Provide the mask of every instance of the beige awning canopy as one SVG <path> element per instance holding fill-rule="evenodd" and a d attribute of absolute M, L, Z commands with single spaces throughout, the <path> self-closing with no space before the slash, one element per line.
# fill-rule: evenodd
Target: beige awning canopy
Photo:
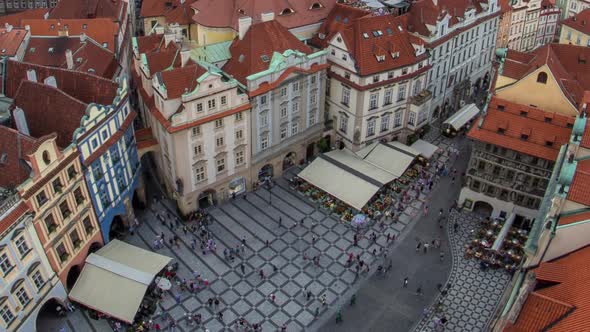
<path fill-rule="evenodd" d="M 358 210 L 362 209 L 375 194 L 384 186 L 401 176 L 419 153 L 411 154 L 406 150 L 414 151 L 409 147 L 403 144 L 403 148 L 381 143 L 377 143 L 367 147 L 356 153 L 346 149 L 340 150 L 334 150 L 320 156 L 297 175 L 302 179 Z"/>
<path fill-rule="evenodd" d="M 424 158 L 429 159 L 439 150 L 438 146 L 432 144 L 426 141 L 419 139 L 410 146 L 421 154 Z"/>
<path fill-rule="evenodd" d="M 380 183 L 372 183 L 366 179 L 361 177 L 342 168 L 332 162 L 321 155 L 297 175 L 311 184 L 328 193 L 334 196 L 357 210 L 361 210 L 366 204 L 380 188 Z"/>
<path fill-rule="evenodd" d="M 166 256 L 154 253 L 118 240 L 113 240 L 95 253 L 89 255 L 81 273 L 69 295 L 70 299 L 98 311 L 128 323 L 132 323 L 145 295 L 148 287 L 156 276 L 172 259 Z"/>
<path fill-rule="evenodd" d="M 458 130 L 478 115 L 480 111 L 478 107 L 474 104 L 468 104 L 463 107 L 449 118 L 443 122 L 443 125 L 447 125 L 451 127 L 456 130 Z"/>

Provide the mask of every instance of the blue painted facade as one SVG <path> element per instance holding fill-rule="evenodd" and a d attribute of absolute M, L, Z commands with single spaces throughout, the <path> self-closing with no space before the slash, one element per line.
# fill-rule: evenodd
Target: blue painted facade
<path fill-rule="evenodd" d="M 84 166 L 84 175 L 89 189 L 89 193 L 99 222 L 105 243 L 110 241 L 109 232 L 114 219 L 119 216 L 124 220 L 133 215 L 131 202 L 138 186 L 141 169 L 134 132 L 133 121 L 136 115 L 130 108 L 126 81 L 123 80 L 116 97 L 112 105 L 89 105 L 88 116 L 82 120 L 82 126 L 77 143 L 80 154 L 81 161 Z"/>

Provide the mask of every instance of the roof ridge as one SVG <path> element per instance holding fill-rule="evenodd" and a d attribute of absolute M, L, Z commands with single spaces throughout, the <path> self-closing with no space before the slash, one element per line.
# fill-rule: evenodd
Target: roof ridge
<path fill-rule="evenodd" d="M 20 81 L 19 87 L 15 93 L 14 98 L 15 101 L 17 97 L 23 84 L 29 84 L 38 86 L 43 88 L 47 88 L 51 90 L 55 91 L 61 94 L 82 105 L 87 106 L 88 104 L 76 98 L 62 90 L 58 87 L 54 87 L 50 85 L 43 83 L 24 79 Z"/>

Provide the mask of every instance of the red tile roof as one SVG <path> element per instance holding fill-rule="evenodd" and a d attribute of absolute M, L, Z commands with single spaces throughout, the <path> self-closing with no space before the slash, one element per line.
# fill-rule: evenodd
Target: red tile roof
<path fill-rule="evenodd" d="M 41 137 L 53 133 L 57 133 L 57 138 L 56 142 L 59 147 L 64 148 L 70 145 L 72 141 L 74 132 L 80 125 L 81 118 L 86 114 L 87 105 L 58 89 L 44 84 L 23 80 L 14 98 L 14 105 L 23 109 L 31 137 Z M 35 99 L 30 97 L 35 95 Z"/>
<path fill-rule="evenodd" d="M 590 48 L 581 46 L 561 44 L 548 44 L 534 50 L 528 54 L 509 50 L 506 58 L 502 75 L 518 80 L 533 72 L 543 65 L 547 65 L 560 86 L 566 97 L 576 106 L 581 102 L 585 90 L 590 90 Z"/>
<path fill-rule="evenodd" d="M 183 25 L 187 25 L 192 23 L 192 16 L 194 12 L 190 6 L 197 0 L 180 1 L 182 0 L 163 1 L 159 0 L 143 0 L 141 8 L 141 17 L 160 17 L 165 16 L 167 24 L 176 23 Z"/>
<path fill-rule="evenodd" d="M 577 162 L 576 170 L 569 189 L 567 199 L 585 205 L 590 206 L 590 160 L 583 160 Z"/>
<path fill-rule="evenodd" d="M 13 99 L 22 80 L 27 80 L 27 70 L 34 70 L 36 74 L 38 82 L 43 82 L 47 77 L 52 76 L 56 79 L 57 87 L 64 92 L 86 104 L 95 103 L 106 105 L 112 105 L 118 89 L 118 84 L 111 80 L 106 79 L 93 75 L 65 69 L 48 67 L 24 62 L 10 60 L 7 62 L 5 95 Z"/>
<path fill-rule="evenodd" d="M 168 99 L 173 99 L 180 98 L 184 93 L 193 91 L 196 87 L 198 83 L 197 80 L 200 76 L 207 72 L 206 69 L 196 64 L 190 64 L 183 67 L 165 71 L 160 73 L 161 77 L 167 92 Z"/>
<path fill-rule="evenodd" d="M 590 212 L 581 212 L 583 213 L 578 213 L 566 216 L 564 216 L 560 217 L 558 222 L 559 226 L 562 226 L 582 221 L 585 221 L 590 220 Z"/>
<path fill-rule="evenodd" d="M 20 160 L 24 160 L 31 148 L 35 145 L 36 141 L 34 138 L 20 133 L 16 130 L 0 125 L 0 155 L 6 154 L 6 163 L 0 165 L 0 187 L 9 188 L 14 188 L 29 178 L 30 171 L 25 168 L 24 163 Z"/>
<path fill-rule="evenodd" d="M 18 50 L 23 43 L 25 39 L 27 32 L 25 29 L 19 28 L 11 28 L 10 30 L 5 28 L 0 28 L 0 55 L 3 57 L 11 57 L 15 56 Z"/>
<path fill-rule="evenodd" d="M 590 247 L 584 248 L 552 261 L 542 263 L 538 268 L 534 270 L 537 280 L 548 281 L 555 284 L 537 290 L 529 295 L 514 325 L 504 331 L 516 331 L 520 332 L 529 331 L 534 332 L 543 330 L 555 332 L 590 331 L 590 290 L 587 286 L 590 282 Z"/>
<path fill-rule="evenodd" d="M 15 27 L 24 27 L 24 25 L 20 23 L 24 19 L 43 19 L 45 15 L 49 12 L 49 8 L 39 8 L 37 9 L 30 9 L 15 13 L 10 15 L 0 16 L 0 26 L 5 26 L 6 22 L 7 23 Z"/>
<path fill-rule="evenodd" d="M 470 138 L 490 144 L 496 145 L 547 160 L 556 160 L 561 146 L 569 141 L 571 130 L 567 124 L 573 122 L 573 118 L 559 114 L 546 112 L 538 109 L 510 102 L 493 96 L 486 114 L 472 127 L 468 134 Z M 528 134 L 528 139 L 522 139 L 522 134 Z M 499 128 L 504 128 L 504 134 L 499 133 Z M 526 112 L 526 116 L 522 116 L 520 112 Z M 550 122 L 546 122 L 545 118 L 551 118 Z M 552 142 L 551 146 L 547 145 L 547 141 Z M 478 122 L 482 121 L 480 126 Z"/>
<path fill-rule="evenodd" d="M 412 2 L 410 13 L 408 29 L 423 36 L 429 36 L 432 34 L 426 25 L 436 26 L 436 20 L 446 15 L 450 15 L 451 17 L 449 25 L 452 26 L 458 22 L 458 18 L 463 19 L 465 11 L 472 7 L 475 8 L 476 14 L 482 13 L 482 8 L 481 3 L 488 3 L 484 0 L 438 0 L 436 6 L 434 0 L 419 0 Z"/>
<path fill-rule="evenodd" d="M 115 57 L 115 54 L 97 44 L 93 40 L 87 39 L 82 43 L 78 37 L 34 37 L 30 39 L 27 51 L 25 54 L 24 61 L 41 65 L 53 67 L 67 68 L 66 51 L 71 50 L 73 54 L 73 70 L 84 72 L 91 72 L 98 76 L 110 79 L 114 78 L 119 66 Z"/>
<path fill-rule="evenodd" d="M 41 19 L 26 19 L 22 20 L 23 26 L 28 25 L 32 36 L 63 36 L 67 30 L 67 35 L 72 36 L 78 36 L 84 33 L 102 46 L 106 43 L 107 47 L 111 52 L 115 52 L 117 36 L 119 28 L 119 24 L 113 21 L 109 18 L 97 18 L 95 19 L 49 19 L 45 20 Z"/>
<path fill-rule="evenodd" d="M 577 14 L 562 21 L 561 20 L 561 24 L 581 32 L 587 35 L 590 35 L 590 9 L 585 9 Z"/>
<path fill-rule="evenodd" d="M 403 67 L 417 63 L 426 59 L 428 56 L 425 50 L 421 55 L 417 56 L 415 47 L 418 48 L 425 44 L 420 38 L 412 38 L 410 34 L 406 29 L 408 14 L 400 16 L 388 15 L 374 16 L 370 15 L 355 19 L 354 23 L 342 30 L 342 37 L 351 55 L 355 61 L 359 74 L 363 76 Z M 391 53 L 399 53 L 399 57 L 393 58 Z M 383 56 L 383 61 L 378 61 L 377 56 Z"/>
<path fill-rule="evenodd" d="M 262 13 L 274 13 L 275 19 L 288 29 L 319 23 L 328 16 L 329 13 L 338 0 L 300 0 L 296 1 L 280 0 L 201 0 L 193 2 L 192 7 L 196 12 L 192 18 L 194 22 L 207 27 L 230 28 L 238 31 L 238 18 L 245 16 L 253 18 L 253 23 L 260 22 Z M 292 9 L 294 13 L 280 15 L 286 9 Z"/>
<path fill-rule="evenodd" d="M 313 45 L 321 49 L 326 48 L 329 42 L 335 34 L 342 31 L 347 27 L 348 27 L 357 19 L 364 16 L 371 15 L 369 11 L 343 4 L 339 4 L 337 3 L 331 11 L 320 27 L 317 33 L 316 32 L 310 42 Z"/>
<path fill-rule="evenodd" d="M 168 47 L 167 49 L 162 49 L 161 51 L 146 53 L 147 65 L 151 75 L 153 78 L 153 75 L 166 69 L 180 67 L 181 63 L 180 48 L 172 48 Z"/>
<path fill-rule="evenodd" d="M 273 56 L 274 52 L 282 53 L 288 50 L 296 50 L 310 55 L 313 52 L 311 48 L 299 40 L 276 20 L 270 20 L 265 22 L 254 24 L 247 31 L 242 40 L 236 38 L 232 43 L 230 47 L 230 52 L 232 56 L 228 62 L 224 65 L 223 70 L 231 75 L 243 84 L 247 84 L 246 77 L 252 74 L 260 72 L 268 69 Z M 263 57 L 268 57 L 267 61 L 263 60 Z"/>
<path fill-rule="evenodd" d="M 75 19 L 96 18 L 110 18 L 115 21 L 119 21 L 127 3 L 121 0 L 60 0 L 54 8 L 50 11 L 49 18 Z"/>
<path fill-rule="evenodd" d="M 0 236 L 2 236 L 4 232 L 10 228 L 13 224 L 20 220 L 21 217 L 27 213 L 31 212 L 27 204 L 22 200 L 15 208 L 13 208 L 11 212 L 0 219 Z M 0 166 L 0 169 L 2 169 L 2 166 Z"/>
<path fill-rule="evenodd" d="M 138 54 L 149 53 L 157 51 L 161 49 L 165 44 L 164 35 L 153 34 L 146 36 L 140 36 L 136 37 L 138 48 Z M 168 47 L 175 47 L 175 43 L 169 43 Z"/>

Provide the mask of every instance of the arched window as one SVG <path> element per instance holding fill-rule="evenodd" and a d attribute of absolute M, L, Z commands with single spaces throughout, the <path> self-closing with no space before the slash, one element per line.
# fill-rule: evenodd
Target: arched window
<path fill-rule="evenodd" d="M 537 77 L 537 83 L 539 83 L 546 84 L 548 76 L 547 75 L 545 72 L 540 72 Z"/>

